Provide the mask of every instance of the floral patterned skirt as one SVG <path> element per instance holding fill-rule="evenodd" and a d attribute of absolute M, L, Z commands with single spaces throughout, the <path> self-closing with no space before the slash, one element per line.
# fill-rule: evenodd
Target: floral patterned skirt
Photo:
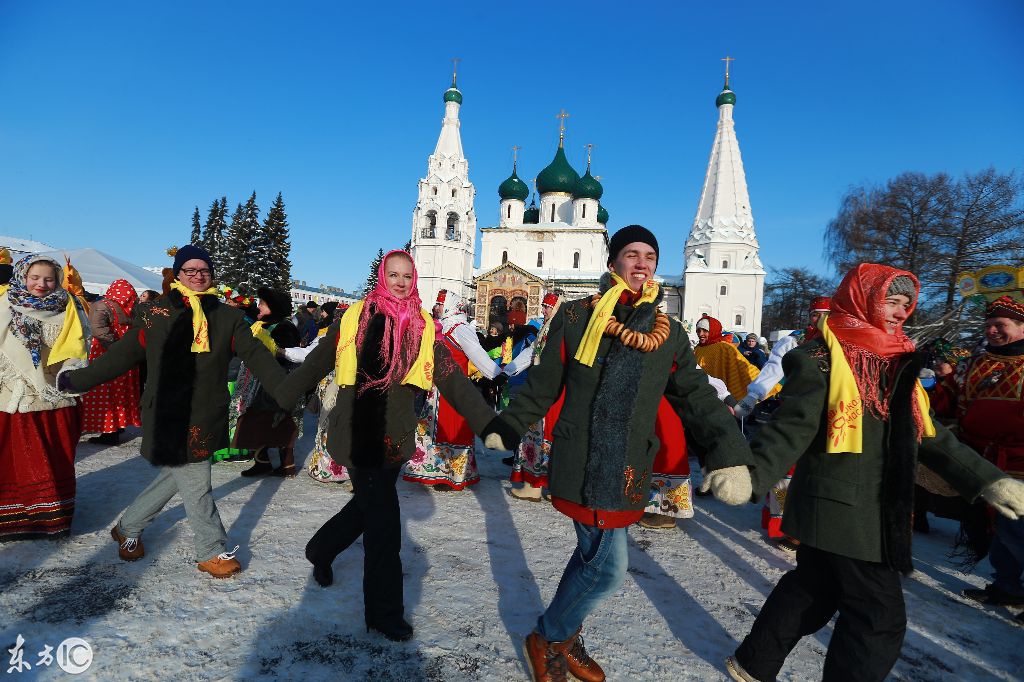
<path fill-rule="evenodd" d="M 680 518 L 692 518 L 694 514 L 692 502 L 692 486 L 689 475 L 670 475 L 655 473 L 652 477 L 649 497 L 645 512 Z"/>
<path fill-rule="evenodd" d="M 527 483 L 534 487 L 544 488 L 548 486 L 548 471 L 552 441 L 544 439 L 545 418 L 531 425 L 516 450 L 510 480 L 515 483 L 520 482 Z"/>
<path fill-rule="evenodd" d="M 403 480 L 429 485 L 445 485 L 455 490 L 461 490 L 480 481 L 475 459 L 474 445 L 464 445 L 436 442 L 433 437 L 436 433 L 439 398 L 438 389 L 433 387 L 427 397 L 417 427 L 415 442 L 415 455 L 405 466 L 403 472 Z"/>
<path fill-rule="evenodd" d="M 341 483 L 351 479 L 346 468 L 332 459 L 327 449 L 327 430 L 328 416 L 336 403 L 338 387 L 334 380 L 336 374 L 332 371 L 329 375 L 322 380 L 318 386 L 316 394 L 320 404 L 317 429 L 312 450 L 307 467 L 307 474 L 316 481 L 327 483 Z"/>

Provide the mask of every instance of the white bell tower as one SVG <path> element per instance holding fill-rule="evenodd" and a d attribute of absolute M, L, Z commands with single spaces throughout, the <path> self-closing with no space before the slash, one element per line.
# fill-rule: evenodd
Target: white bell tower
<path fill-rule="evenodd" d="M 476 217 L 474 209 L 475 189 L 468 176 L 468 162 L 464 156 L 461 142 L 459 112 L 463 98 L 456 85 L 457 72 L 453 69 L 452 85 L 443 95 L 445 110 L 440 135 L 433 154 L 429 155 L 427 174 L 419 183 L 418 200 L 413 213 L 411 251 L 418 273 L 418 286 L 423 305 L 429 310 L 441 288 L 453 291 L 464 300 L 471 298 L 472 271 L 475 251 Z"/>

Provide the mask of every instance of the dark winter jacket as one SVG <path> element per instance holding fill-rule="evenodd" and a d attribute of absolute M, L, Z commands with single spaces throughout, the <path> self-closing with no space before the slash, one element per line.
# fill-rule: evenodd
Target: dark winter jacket
<path fill-rule="evenodd" d="M 364 379 L 360 378 L 357 386 L 340 387 L 335 405 L 328 417 L 327 448 L 334 460 L 343 466 L 374 469 L 398 467 L 413 456 L 418 418 L 414 408 L 416 397 L 423 392 L 414 386 L 404 385 L 392 386 L 382 394 L 370 389 L 357 398 L 357 388 Z M 456 363 L 445 345 L 439 341 L 434 346 L 433 380 L 441 393 L 467 421 L 473 431 L 479 434 L 495 414 Z M 292 405 L 306 391 L 312 388 L 335 368 L 340 322 L 334 322 L 298 369 L 293 372 L 273 392 L 280 405 Z M 374 377 L 382 376 L 384 368 L 380 366 L 379 357 L 380 342 L 383 331 L 383 318 L 378 314 L 369 324 L 358 357 L 359 372 Z"/>
<path fill-rule="evenodd" d="M 192 314 L 181 294 L 173 290 L 142 312 L 141 327 L 127 334 L 87 367 L 67 374 L 71 385 L 77 392 L 84 392 L 123 373 L 144 359 L 148 366 L 148 380 L 142 398 L 143 456 L 156 466 L 173 466 L 202 461 L 215 451 L 228 446 L 227 409 L 229 401 L 227 371 L 231 358 L 238 354 L 266 387 L 276 387 L 284 378 L 285 372 L 262 343 L 254 338 L 240 311 L 220 303 L 214 295 L 200 298 L 208 322 L 210 353 L 192 353 Z"/>
<path fill-rule="evenodd" d="M 513 447 L 532 423 L 540 419 L 565 389 L 565 400 L 553 432 L 549 477 L 551 494 L 556 498 L 600 512 L 639 512 L 647 503 L 654 459 L 661 445 L 655 434 L 655 421 L 661 398 L 664 394 L 681 419 L 688 437 L 702 442 L 718 467 L 747 460 L 750 451 L 733 417 L 717 397 L 704 372 L 698 368 L 687 336 L 678 322 L 670 319 L 670 335 L 661 347 L 647 354 L 627 347 L 607 335 L 601 340 L 596 360 L 590 368 L 574 359 L 592 313 L 591 297 L 565 303 L 552 319 L 548 339 L 539 364 L 531 369 L 525 386 L 488 429 L 501 435 L 506 446 Z M 638 306 L 616 305 L 614 315 L 629 328 L 645 332 L 652 330 L 657 302 Z M 607 525 L 599 513 L 593 525 Z"/>
<path fill-rule="evenodd" d="M 128 324 L 130 322 L 121 306 L 105 299 L 101 299 L 92 304 L 89 313 L 89 320 L 92 336 L 106 349 L 119 339 L 115 326 Z"/>
<path fill-rule="evenodd" d="M 828 347 L 818 338 L 792 350 L 782 358 L 786 382 L 780 395 L 781 403 L 770 422 L 752 440 L 753 501 L 758 503 L 795 462 L 796 467 L 786 496 L 782 531 L 811 547 L 860 560 L 882 562 L 903 573 L 910 570 L 911 519 L 916 468 L 918 459 L 957 490 L 968 502 L 976 499 L 983 488 L 1004 475 L 935 421 L 936 436 L 917 442 L 911 402 L 922 359 L 911 353 L 901 359 L 891 396 L 889 421 L 883 421 L 866 412 L 863 418 L 863 453 L 826 454 L 827 404 L 831 364 Z"/>

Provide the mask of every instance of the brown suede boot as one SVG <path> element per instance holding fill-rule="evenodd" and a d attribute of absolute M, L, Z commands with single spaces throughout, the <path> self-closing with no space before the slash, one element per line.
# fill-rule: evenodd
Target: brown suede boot
<path fill-rule="evenodd" d="M 568 665 L 568 672 L 581 682 L 604 682 L 605 674 L 600 666 L 586 652 L 580 628 L 574 636 L 564 642 L 551 644 L 553 648 L 561 650 L 564 654 Z"/>
<path fill-rule="evenodd" d="M 558 649 L 536 632 L 532 632 L 526 639 L 524 643 L 524 651 L 531 676 L 532 682 L 566 682 L 568 664 L 564 652 Z"/>
<path fill-rule="evenodd" d="M 294 455 L 293 448 L 278 448 L 281 461 L 280 465 L 274 469 L 271 473 L 275 476 L 292 478 L 296 476 L 296 468 L 294 462 Z"/>

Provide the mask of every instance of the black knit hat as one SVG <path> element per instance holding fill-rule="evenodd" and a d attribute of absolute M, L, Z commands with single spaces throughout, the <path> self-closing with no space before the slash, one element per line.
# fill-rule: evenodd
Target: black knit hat
<path fill-rule="evenodd" d="M 203 260 L 208 266 L 211 272 L 211 276 L 214 276 L 214 267 L 209 253 L 201 247 L 189 244 L 178 249 L 174 257 L 173 268 L 174 275 L 177 276 L 183 265 L 190 260 L 196 259 Z"/>
<path fill-rule="evenodd" d="M 640 242 L 647 244 L 652 247 L 655 252 L 656 257 L 660 257 L 659 246 L 656 238 L 653 233 L 643 226 L 637 225 L 629 225 L 618 230 L 611 238 L 609 244 L 609 251 L 608 264 L 611 265 L 626 246 L 631 243 Z"/>

